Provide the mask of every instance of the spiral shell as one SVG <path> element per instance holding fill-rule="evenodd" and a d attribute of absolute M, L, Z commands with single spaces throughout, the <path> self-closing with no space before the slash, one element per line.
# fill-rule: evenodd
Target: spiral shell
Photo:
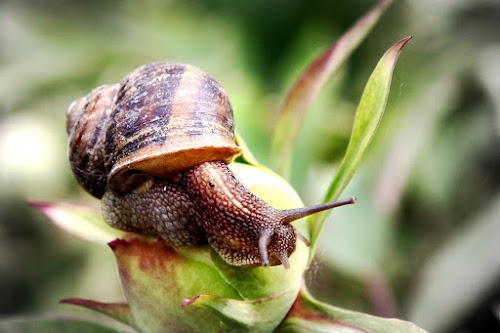
<path fill-rule="evenodd" d="M 68 131 L 70 143 L 70 159 L 73 170 L 79 182 L 93 195 L 100 198 L 108 186 L 112 189 L 122 191 L 127 190 L 127 179 L 138 172 L 161 177 L 166 177 L 207 161 L 222 160 L 228 163 L 241 153 L 241 149 L 234 143 L 234 120 L 231 106 L 225 91 L 215 79 L 191 65 L 161 62 L 145 65 L 133 71 L 118 85 L 103 86 L 95 89 L 87 96 L 74 102 L 68 110 Z"/>
<path fill-rule="evenodd" d="M 96 88 L 86 96 L 74 101 L 70 106 L 67 113 L 67 132 L 69 139 L 68 156 L 69 154 L 70 165 L 77 180 L 89 193 L 100 199 L 104 193 L 106 187 L 108 176 L 105 165 L 105 138 L 107 121 L 113 104 L 118 91 L 118 84 L 101 86 Z"/>

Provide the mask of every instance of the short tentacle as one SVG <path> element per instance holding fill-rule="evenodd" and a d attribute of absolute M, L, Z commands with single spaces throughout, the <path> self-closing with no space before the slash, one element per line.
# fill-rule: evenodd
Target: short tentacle
<path fill-rule="evenodd" d="M 272 234 L 272 230 L 266 229 L 261 232 L 261 234 L 259 238 L 259 250 L 261 258 L 261 262 L 263 266 L 269 266 L 269 262 L 268 255 L 267 247 L 270 243 Z"/>
<path fill-rule="evenodd" d="M 283 251 L 284 252 L 279 253 L 278 258 L 282 264 L 285 268 L 286 269 L 290 269 L 290 264 L 289 262 L 287 253 Z"/>
<path fill-rule="evenodd" d="M 311 243 L 310 242 L 307 238 L 308 237 L 306 237 L 296 229 L 295 229 L 298 240 L 299 239 L 304 242 L 307 247 L 310 247 Z"/>

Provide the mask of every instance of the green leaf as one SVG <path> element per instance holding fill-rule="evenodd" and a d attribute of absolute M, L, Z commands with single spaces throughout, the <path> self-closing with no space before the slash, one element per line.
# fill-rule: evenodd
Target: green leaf
<path fill-rule="evenodd" d="M 334 74 L 340 66 L 364 39 L 378 20 L 385 10 L 392 2 L 392 0 L 382 0 L 371 10 L 356 22 L 341 38 L 322 54 L 311 64 L 297 81 L 289 93 L 281 110 L 279 120 L 274 135 L 272 143 L 272 153 L 275 170 L 280 174 L 288 178 L 292 154 L 295 141 L 308 108 L 330 76 Z"/>
<path fill-rule="evenodd" d="M 351 179 L 358 166 L 359 163 L 374 135 L 382 118 L 386 105 L 391 83 L 392 75 L 396 62 L 403 47 L 412 37 L 407 37 L 393 45 L 384 55 L 380 60 L 371 75 L 367 83 L 359 104 L 356 114 L 350 140 L 344 157 L 327 192 L 324 201 L 328 201 L 337 200 Z M 311 241 L 312 252 L 313 251 L 317 240 L 323 226 L 325 220 L 330 212 L 318 213 L 310 219 Z"/>
<path fill-rule="evenodd" d="M 123 303 L 103 303 L 90 300 L 71 298 L 60 300 L 60 304 L 71 304 L 84 307 L 101 313 L 106 315 L 134 328 L 137 328 L 135 324 L 134 320 L 130 312 L 129 304 Z"/>
<path fill-rule="evenodd" d="M 290 308 L 297 294 L 297 290 L 293 288 L 278 294 L 259 299 L 248 301 L 243 301 L 223 298 L 213 295 L 201 295 L 189 300 L 185 300 L 184 306 L 191 305 L 211 309 L 220 319 L 222 324 L 219 331 L 228 332 L 271 332 L 276 328 Z"/>
<path fill-rule="evenodd" d="M 93 316 L 82 315 L 56 314 L 36 316 L 24 316 L 12 318 L 5 318 L 0 321 L 0 332 L 7 333 L 38 333 L 42 332 L 59 333 L 64 333 L 68 332 L 77 333 L 84 333 L 93 332 L 97 333 L 136 332 L 135 330 L 129 327 L 110 319 Z"/>
<path fill-rule="evenodd" d="M 108 225 L 103 219 L 99 209 L 95 207 L 78 204 L 57 201 L 55 202 L 27 202 L 32 206 L 44 214 L 54 223 L 66 231 L 78 237 L 88 241 L 104 245 L 118 237 L 123 237 L 124 232 L 115 229 Z"/>
<path fill-rule="evenodd" d="M 282 265 L 269 267 L 243 268 L 229 265 L 213 252 L 212 259 L 216 268 L 229 285 L 231 285 L 237 289 L 242 299 L 248 300 L 252 300 L 265 297 L 282 292 L 290 288 L 294 288 L 296 293 L 298 293 L 301 278 L 304 272 L 308 257 L 308 248 L 302 243 L 297 242 L 298 248 L 290 258 L 291 269 L 285 269 Z M 291 298 L 292 303 L 294 298 Z"/>
<path fill-rule="evenodd" d="M 388 319 L 348 310 L 336 307 L 317 301 L 303 288 L 286 318 L 275 332 L 303 332 L 356 333 L 397 333 L 401 332 L 410 333 L 425 333 L 426 331 L 409 322 L 397 319 Z"/>

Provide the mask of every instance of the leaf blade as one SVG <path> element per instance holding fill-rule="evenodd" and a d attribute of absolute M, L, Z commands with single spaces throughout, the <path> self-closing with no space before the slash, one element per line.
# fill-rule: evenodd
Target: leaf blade
<path fill-rule="evenodd" d="M 308 108 L 326 82 L 337 70 L 356 48 L 362 42 L 388 6 L 392 3 L 392 0 L 382 0 L 366 14 L 362 17 L 329 48 L 324 52 L 310 65 L 296 82 L 290 91 L 281 109 L 279 118 L 272 142 L 272 152 L 274 168 L 280 175 L 287 177 L 290 170 L 291 157 L 293 153 L 293 146 Z"/>
<path fill-rule="evenodd" d="M 351 179 L 358 166 L 360 161 L 373 137 L 379 125 L 383 115 L 387 101 L 394 68 L 400 53 L 405 45 L 413 37 L 409 36 L 399 41 L 390 48 L 386 52 L 380 60 L 371 75 L 366 85 L 357 110 L 352 133 L 343 159 L 329 187 L 323 202 L 337 200 Z M 311 243 L 311 253 L 313 253 L 320 232 L 329 212 L 325 212 L 315 215 L 310 219 Z"/>
<path fill-rule="evenodd" d="M 106 303 L 98 302 L 90 300 L 74 298 L 68 298 L 60 301 L 59 304 L 70 304 L 90 309 L 108 316 L 125 324 L 133 328 L 138 329 L 134 321 L 129 308 L 128 304 L 124 303 Z"/>
<path fill-rule="evenodd" d="M 378 333 L 404 332 L 411 333 L 425 333 L 426 331 L 418 327 L 413 323 L 397 319 L 389 318 L 382 318 L 367 314 L 335 307 L 318 301 L 313 298 L 303 286 L 301 291 L 287 316 L 275 332 L 338 332 L 363 333 L 367 332 Z"/>
<path fill-rule="evenodd" d="M 183 301 L 183 306 L 190 305 L 210 309 L 221 321 L 221 331 L 256 332 L 271 332 L 277 327 L 285 316 L 292 305 L 299 288 L 290 288 L 274 295 L 259 299 L 249 300 L 239 300 L 223 298 L 215 295 L 199 295 L 192 299 Z"/>
<path fill-rule="evenodd" d="M 0 332 L 20 332 L 27 333 L 50 332 L 55 333 L 78 332 L 111 333 L 136 333 L 138 331 L 129 326 L 110 318 L 95 315 L 62 313 L 49 313 L 40 315 L 24 315 L 8 318 L 2 318 L 0 321 Z"/>
<path fill-rule="evenodd" d="M 55 224 L 69 233 L 87 241 L 103 245 L 112 240 L 118 237 L 122 237 L 125 232 L 113 228 L 105 222 L 98 208 L 86 205 L 66 202 L 62 201 L 44 202 L 33 202 L 28 202 L 29 205 L 38 210 L 45 215 Z"/>

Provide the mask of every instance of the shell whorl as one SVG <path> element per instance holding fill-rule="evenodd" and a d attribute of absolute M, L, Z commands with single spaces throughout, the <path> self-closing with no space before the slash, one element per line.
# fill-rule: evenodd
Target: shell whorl
<path fill-rule="evenodd" d="M 98 87 L 91 91 L 88 95 L 73 102 L 70 106 L 67 112 L 67 132 L 69 139 L 68 153 L 71 167 L 77 180 L 89 193 L 100 199 L 104 193 L 107 182 L 107 171 L 105 165 L 105 137 L 107 121 L 113 104 L 118 91 L 118 84 L 114 85 L 106 85 Z"/>
<path fill-rule="evenodd" d="M 231 106 L 225 91 L 215 79 L 198 69 L 190 65 L 160 62 L 142 66 L 132 72 L 118 85 L 98 87 L 88 96 L 74 102 L 68 112 L 68 121 L 79 126 L 84 124 L 77 114 L 81 114 L 85 118 L 92 118 L 92 122 L 86 125 L 93 125 L 95 130 L 85 126 L 81 129 L 75 129 L 76 137 L 70 135 L 70 154 L 74 155 L 76 162 L 72 162 L 73 170 L 79 181 L 90 193 L 100 198 L 104 192 L 106 186 L 119 191 L 127 190 L 127 177 L 139 172 L 161 177 L 165 177 L 206 161 L 222 160 L 228 163 L 241 153 L 241 149 L 234 142 L 234 120 Z M 99 89 L 113 90 L 113 98 L 107 98 L 105 112 L 101 111 L 99 121 L 96 111 L 88 112 L 92 103 L 97 104 L 104 98 Z M 71 142 L 82 135 L 92 144 L 86 148 Z M 87 167 L 81 168 L 80 163 L 89 158 L 97 160 Z M 84 179 L 94 165 L 100 168 L 94 175 L 88 174 L 88 179 Z M 104 179 L 101 170 L 105 170 L 106 175 Z M 92 151 L 95 157 L 86 155 Z M 84 156 L 79 162 L 77 156 Z"/>

